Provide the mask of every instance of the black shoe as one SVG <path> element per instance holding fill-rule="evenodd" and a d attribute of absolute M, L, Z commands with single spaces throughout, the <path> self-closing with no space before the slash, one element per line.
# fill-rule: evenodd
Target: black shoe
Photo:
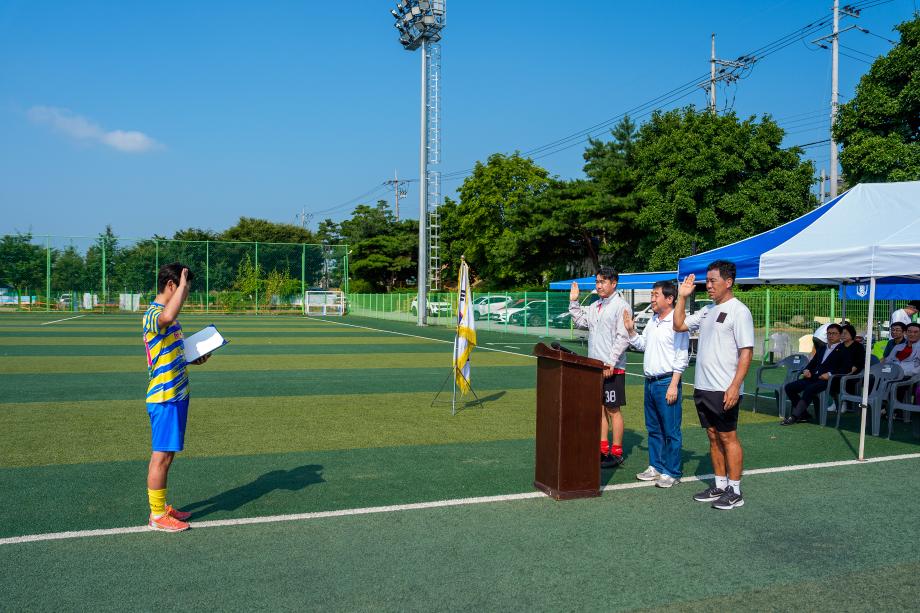
<path fill-rule="evenodd" d="M 794 416 L 791 416 L 791 415 L 781 420 L 780 425 L 783 426 L 787 426 L 796 424 L 799 420 L 799 419 Z"/>
<path fill-rule="evenodd" d="M 741 494 L 736 494 L 731 487 L 724 492 L 722 496 L 712 503 L 712 507 L 721 510 L 730 510 L 744 505 L 744 501 Z"/>
<path fill-rule="evenodd" d="M 607 453 L 602 460 L 601 465 L 602 468 L 612 468 L 620 466 L 624 463 L 625 459 L 622 455 L 619 456 L 612 454 Z"/>
<path fill-rule="evenodd" d="M 798 417 L 798 421 L 803 423 L 807 423 L 812 422 L 814 418 L 811 414 L 806 411 L 805 413 Z"/>
<path fill-rule="evenodd" d="M 712 486 L 707 489 L 694 495 L 693 500 L 700 502 L 710 502 L 718 500 L 725 494 L 725 490 L 722 489 L 715 486 Z"/>

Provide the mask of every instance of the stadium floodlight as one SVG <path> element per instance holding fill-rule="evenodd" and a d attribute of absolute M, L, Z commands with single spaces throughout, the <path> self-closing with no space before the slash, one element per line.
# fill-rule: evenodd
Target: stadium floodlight
<path fill-rule="evenodd" d="M 428 164 L 440 164 L 440 48 L 441 30 L 446 26 L 446 0 L 399 0 L 395 10 L 391 10 L 402 47 L 410 52 L 422 48 L 421 124 L 420 161 L 419 250 L 418 263 L 418 325 L 425 326 L 429 310 L 423 306 L 428 304 L 427 293 L 429 281 L 434 289 L 439 288 L 440 270 L 438 235 L 437 208 L 440 203 L 440 171 L 429 169 Z M 429 224 L 432 230 L 429 235 Z"/>

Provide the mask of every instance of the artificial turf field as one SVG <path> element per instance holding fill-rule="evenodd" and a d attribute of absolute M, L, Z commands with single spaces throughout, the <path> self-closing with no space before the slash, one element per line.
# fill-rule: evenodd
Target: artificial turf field
<path fill-rule="evenodd" d="M 743 411 L 740 429 L 750 473 L 742 482 L 747 506 L 727 513 L 689 499 L 701 485 L 690 480 L 669 490 L 631 486 L 647 462 L 639 377 L 627 388 L 625 466 L 601 474 L 609 488 L 600 498 L 559 503 L 542 496 L 495 498 L 473 504 L 445 501 L 533 493 L 534 383 L 533 338 L 482 332 L 473 359 L 473 382 L 485 405 L 451 416 L 449 406 L 429 406 L 449 369 L 452 331 L 351 317 L 329 320 L 282 317 L 182 316 L 187 334 L 213 321 L 232 342 L 203 367 L 191 367 L 192 404 L 185 449 L 171 470 L 170 501 L 195 513 L 196 528 L 180 535 L 138 531 L 21 543 L 23 535 L 139 527 L 146 518 L 145 480 L 150 431 L 143 403 L 146 375 L 138 316 L 93 315 L 42 325 L 68 315 L 3 314 L 0 322 L 0 610 L 302 609 L 484 610 L 656 610 L 917 610 L 920 599 L 920 458 L 792 470 L 795 465 L 853 460 L 858 439 L 853 415 L 845 415 L 842 431 L 811 425 L 779 428 L 775 415 Z M 709 474 L 708 447 L 689 400 L 685 400 L 684 467 L 687 476 Z M 867 437 L 868 458 L 920 453 L 902 423 L 891 441 Z M 640 372 L 641 355 L 630 354 L 631 372 Z"/>

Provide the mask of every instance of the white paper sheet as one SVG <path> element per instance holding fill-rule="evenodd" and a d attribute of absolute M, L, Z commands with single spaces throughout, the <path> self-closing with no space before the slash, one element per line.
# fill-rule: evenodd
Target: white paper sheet
<path fill-rule="evenodd" d="M 219 332 L 214 325 L 209 325 L 198 332 L 184 339 L 184 346 L 185 358 L 187 362 L 193 362 L 201 357 L 210 353 L 228 343 Z"/>

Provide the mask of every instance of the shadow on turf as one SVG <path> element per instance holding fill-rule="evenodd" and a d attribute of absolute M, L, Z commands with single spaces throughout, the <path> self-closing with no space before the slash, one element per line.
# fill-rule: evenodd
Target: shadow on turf
<path fill-rule="evenodd" d="M 478 397 L 478 402 L 474 399 L 469 399 L 469 397 L 458 397 L 456 408 L 457 413 L 477 408 L 485 409 L 485 404 L 496 401 L 502 398 L 507 393 L 504 391 L 500 391 L 489 395 Z M 433 406 L 437 405 L 450 404 L 450 400 L 439 400 L 437 398 L 433 402 Z"/>
<path fill-rule="evenodd" d="M 323 467 L 319 465 L 305 465 L 288 470 L 277 470 L 266 473 L 249 483 L 232 489 L 207 499 L 183 506 L 182 510 L 194 512 L 194 516 L 196 520 L 213 513 L 223 511 L 233 511 L 275 490 L 284 490 L 295 491 L 300 490 L 310 485 L 325 482 L 321 474 Z"/>
<path fill-rule="evenodd" d="M 708 451 L 700 453 L 682 447 L 681 452 L 681 461 L 686 474 L 707 474 L 712 472 L 711 461 Z M 637 432 L 626 430 L 624 434 L 623 447 L 627 460 L 639 450 L 644 451 L 647 460 L 648 447 L 640 444 L 644 441 L 645 437 Z M 634 461 L 627 469 L 627 463 L 613 469 L 602 469 L 601 478 L 601 486 L 607 485 L 614 481 L 614 476 L 618 471 L 635 472 L 640 472 L 645 469 L 646 465 L 636 465 Z M 692 471 L 686 469 L 691 466 L 696 466 Z"/>

